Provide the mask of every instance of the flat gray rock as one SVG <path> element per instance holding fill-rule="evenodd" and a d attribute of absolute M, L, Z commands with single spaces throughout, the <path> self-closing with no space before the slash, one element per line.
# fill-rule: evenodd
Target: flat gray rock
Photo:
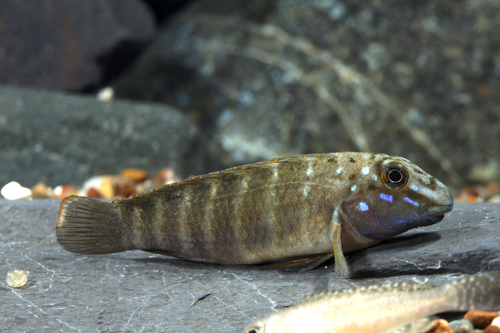
<path fill-rule="evenodd" d="M 0 328 L 10 332 L 27 332 L 36 327 L 38 332 L 167 332 L 239 332 L 252 321 L 299 301 L 304 295 L 330 289 L 339 289 L 386 282 L 444 283 L 461 275 L 490 269 L 499 270 L 500 246 L 500 204 L 457 204 L 452 213 L 436 225 L 415 230 L 389 240 L 378 246 L 346 256 L 354 272 L 354 278 L 344 279 L 335 276 L 332 263 L 301 273 L 286 273 L 274 270 L 263 270 L 256 267 L 233 267 L 193 263 L 138 251 L 109 255 L 91 256 L 77 255 L 64 251 L 56 242 L 55 227 L 59 201 L 51 200 L 19 201 L 11 202 L 0 199 L 0 271 L 4 278 L 0 279 Z M 6 272 L 13 269 L 29 270 L 28 282 L 23 288 L 15 289 L 5 283 Z"/>

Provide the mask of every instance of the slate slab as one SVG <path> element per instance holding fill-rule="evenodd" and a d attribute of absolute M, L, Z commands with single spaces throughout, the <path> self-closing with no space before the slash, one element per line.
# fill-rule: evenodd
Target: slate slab
<path fill-rule="evenodd" d="M 76 255 L 62 250 L 56 242 L 54 230 L 59 202 L 54 200 L 14 201 L 0 200 L 0 328 L 10 332 L 57 332 L 239 332 L 251 321 L 299 301 L 304 295 L 329 289 L 339 289 L 384 282 L 444 283 L 468 273 L 491 269 L 500 270 L 498 263 L 500 256 L 500 204 L 457 204 L 453 211 L 439 224 L 411 231 L 375 247 L 348 255 L 347 259 L 353 269 L 354 278 L 342 279 L 335 276 L 332 262 L 305 273 L 285 273 L 274 270 L 262 270 L 256 267 L 233 267 L 192 263 L 137 251 L 118 254 L 95 256 Z M 17 289 L 10 288 L 5 281 L 7 271 L 15 268 L 30 270 L 28 282 L 24 287 Z"/>

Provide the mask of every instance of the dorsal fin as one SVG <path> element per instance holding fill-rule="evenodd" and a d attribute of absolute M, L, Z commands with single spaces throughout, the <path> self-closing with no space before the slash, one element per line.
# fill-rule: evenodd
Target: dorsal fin
<path fill-rule="evenodd" d="M 222 181 L 234 177 L 242 177 L 250 172 L 251 173 L 258 173 L 259 171 L 268 172 L 278 164 L 297 160 L 299 158 L 295 157 L 291 157 L 277 158 L 246 165 L 228 168 L 220 171 L 216 171 L 209 173 L 188 178 L 181 182 L 179 182 L 168 184 L 141 194 L 137 194 L 126 198 L 113 200 L 113 203 L 118 204 L 136 204 L 142 202 L 146 202 L 158 197 L 179 197 L 185 188 L 193 186 L 209 186 L 212 181 Z"/>
<path fill-rule="evenodd" d="M 319 293 L 307 295 L 299 302 L 300 304 L 312 302 L 327 298 L 334 297 L 343 297 L 351 295 L 362 294 L 372 294 L 392 292 L 413 292 L 432 289 L 436 287 L 431 284 L 405 283 L 391 283 L 393 284 L 371 285 L 358 288 L 348 289 L 336 291 L 324 291 Z"/>
<path fill-rule="evenodd" d="M 170 198 L 180 197 L 182 192 L 186 187 L 197 186 L 210 186 L 211 181 L 224 181 L 224 179 L 229 179 L 233 177 L 242 177 L 249 173 L 256 174 L 260 172 L 269 172 L 275 169 L 278 164 L 291 163 L 322 157 L 326 158 L 335 155 L 335 153 L 329 153 L 327 154 L 316 154 L 300 155 L 277 158 L 262 161 L 251 164 L 243 165 L 192 177 L 180 182 L 164 185 L 164 186 L 144 193 L 131 196 L 127 198 L 114 200 L 113 203 L 118 204 L 137 204 L 143 202 L 147 202 L 152 199 L 160 197 L 165 198 L 172 197 Z"/>

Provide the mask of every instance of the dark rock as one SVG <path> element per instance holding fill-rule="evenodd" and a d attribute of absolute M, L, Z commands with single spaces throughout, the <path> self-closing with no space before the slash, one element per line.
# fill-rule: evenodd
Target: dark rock
<path fill-rule="evenodd" d="M 100 102 L 93 98 L 67 95 L 58 93 L 0 87 L 0 186 L 15 180 L 28 187 L 40 181 L 53 186 L 68 183 L 80 185 L 92 175 L 109 173 L 116 174 L 126 167 L 135 167 L 154 173 L 165 167 L 171 167 L 182 176 L 204 173 L 211 163 L 204 137 L 192 121 L 172 108 L 159 105 L 147 105 L 120 101 Z"/>
<path fill-rule="evenodd" d="M 163 29 L 160 35 L 129 72 L 113 84 L 119 97 L 166 102 L 197 116 L 201 124 L 212 133 L 212 143 L 227 166 L 288 154 L 353 150 L 381 152 L 408 157 L 441 180 L 457 185 L 467 180 L 499 179 L 500 121 L 498 110 L 500 83 L 500 37 L 496 33 L 500 15 L 500 2 L 485 2 L 472 6 L 467 2 L 448 0 L 437 2 L 393 1 L 388 2 L 326 1 L 307 3 L 286 0 L 276 1 L 197 1 Z"/>
<path fill-rule="evenodd" d="M 94 0 L 81 1 L 75 0 L 60 1 L 52 0 L 42 1 L 6 0 L 0 2 L 0 84 L 5 84 L 62 90 L 81 90 L 96 86 L 105 80 L 115 76 L 130 62 L 153 36 L 155 29 L 154 18 L 147 6 L 137 0 L 106 1 Z"/>
<path fill-rule="evenodd" d="M 162 23 L 161 22 L 173 15 L 186 6 L 194 0 L 142 0 L 149 5 L 153 12 L 158 22 Z"/>
<path fill-rule="evenodd" d="M 371 272 L 372 277 L 347 279 L 336 277 L 332 263 L 303 273 L 285 273 L 274 270 L 262 270 L 257 267 L 234 267 L 193 263 L 138 251 L 98 256 L 76 255 L 65 251 L 57 244 L 54 229 L 60 202 L 52 200 L 12 201 L 0 200 L 1 249 L 0 270 L 5 277 L 0 279 L 0 292 L 2 303 L 11 305 L 0 307 L 0 327 L 6 331 L 29 331 L 36 327 L 38 332 L 74 331 L 191 332 L 239 332 L 251 322 L 299 301 L 305 295 L 326 290 L 342 289 L 387 282 L 409 282 L 443 284 L 460 277 L 466 272 L 475 272 L 485 269 L 483 258 L 500 257 L 500 245 L 487 240 L 498 236 L 498 223 L 500 219 L 500 204 L 457 204 L 452 213 L 435 226 L 422 228 L 411 233 L 425 239 L 414 244 L 416 237 L 404 242 L 404 235 L 393 242 L 362 251 L 362 261 L 358 252 L 347 256 L 354 272 Z M 10 269 L 24 269 L 30 272 L 27 285 L 19 289 L 11 289 L 4 280 Z M 481 254 L 462 255 L 481 242 Z M 375 276 L 387 276 L 386 270 L 390 265 L 394 266 L 390 277 L 379 278 Z M 460 264 L 448 265 L 448 256 L 455 258 Z M 425 236 L 431 234 L 440 236 L 433 241 Z M 437 265 L 439 259 L 442 268 L 431 269 Z M 414 264 L 401 264 L 402 259 Z M 479 234 L 486 238 L 482 244 Z M 387 246 L 392 246 L 394 251 L 387 250 Z M 427 251 L 418 251 L 423 246 Z"/>

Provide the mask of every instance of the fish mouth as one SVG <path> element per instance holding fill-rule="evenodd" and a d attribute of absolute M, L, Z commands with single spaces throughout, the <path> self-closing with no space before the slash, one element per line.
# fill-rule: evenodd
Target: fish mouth
<path fill-rule="evenodd" d="M 443 220 L 444 216 L 444 214 L 452 210 L 453 206 L 453 202 L 452 204 L 444 205 L 436 205 L 429 208 L 423 213 L 424 218 L 425 218 L 431 223 L 429 224 L 434 224 L 439 222 Z"/>

